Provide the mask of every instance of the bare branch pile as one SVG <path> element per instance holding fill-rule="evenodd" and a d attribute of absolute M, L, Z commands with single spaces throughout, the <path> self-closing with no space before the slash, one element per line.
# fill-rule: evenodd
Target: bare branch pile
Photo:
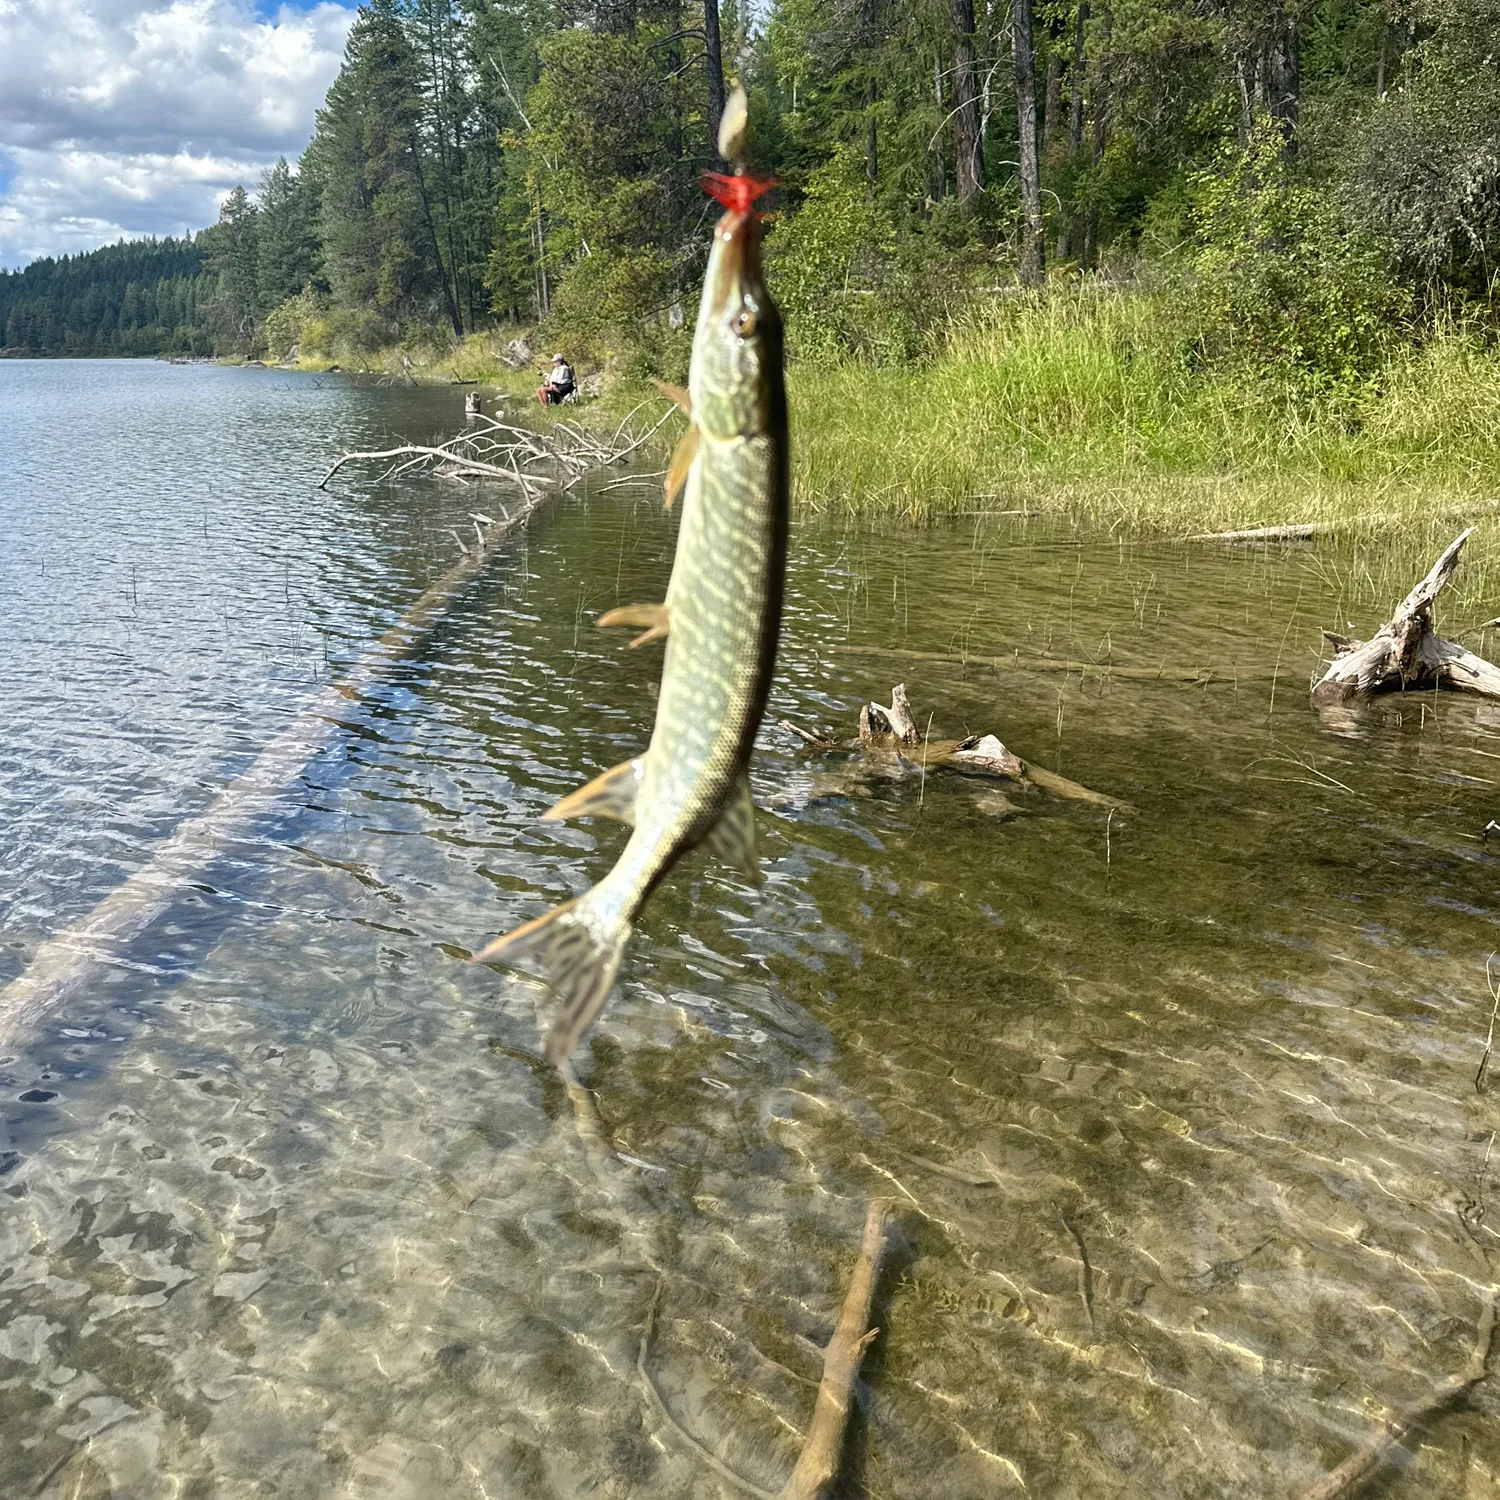
<path fill-rule="evenodd" d="M 421 473 L 462 483 L 478 480 L 496 480 L 515 486 L 529 499 L 554 486 L 569 489 L 589 470 L 619 463 L 640 449 L 676 409 L 671 407 L 656 424 L 638 432 L 632 422 L 640 408 L 636 407 L 611 434 L 592 433 L 568 421 L 556 421 L 545 432 L 519 427 L 489 416 L 475 415 L 464 431 L 437 446 L 406 444 L 388 449 L 346 453 L 329 468 L 318 485 L 322 489 L 344 465 L 358 461 L 384 461 L 387 466 L 378 476 L 377 483 Z"/>

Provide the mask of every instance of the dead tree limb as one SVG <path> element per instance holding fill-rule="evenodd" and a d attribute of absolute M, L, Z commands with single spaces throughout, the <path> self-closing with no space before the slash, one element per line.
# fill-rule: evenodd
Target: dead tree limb
<path fill-rule="evenodd" d="M 1500 669 L 1455 642 L 1438 637 L 1432 625 L 1435 597 L 1453 577 L 1461 550 L 1474 528 L 1462 532 L 1447 548 L 1371 639 L 1361 644 L 1330 632 L 1323 632 L 1335 651 L 1334 660 L 1312 690 L 1313 705 L 1321 707 L 1341 704 L 1353 698 L 1386 691 L 1443 688 L 1464 690 L 1500 698 Z"/>
<path fill-rule="evenodd" d="M 887 1244 L 888 1224 L 884 1206 L 873 1201 L 868 1208 L 861 1250 L 832 1339 L 823 1353 L 823 1373 L 812 1420 L 799 1460 L 781 1494 L 781 1500 L 822 1500 L 838 1473 L 855 1383 L 864 1354 L 880 1330 L 868 1327 L 879 1267 Z"/>
<path fill-rule="evenodd" d="M 830 654 L 875 656 L 953 665 L 1042 672 L 1052 672 L 1139 680 L 1231 683 L 1245 680 L 1245 674 L 1210 669 L 1129 666 L 1014 654 L 1007 656 L 928 652 L 902 648 L 840 643 L 825 648 Z"/>
<path fill-rule="evenodd" d="M 1299 1500 L 1345 1500 L 1388 1462 L 1399 1456 L 1406 1442 L 1437 1417 L 1463 1399 L 1485 1376 L 1497 1317 L 1497 1292 L 1493 1287 L 1486 1299 L 1476 1329 L 1475 1341 L 1468 1360 L 1461 1370 L 1439 1382 L 1430 1397 L 1399 1409 L 1381 1432 L 1303 1493 Z"/>
<path fill-rule="evenodd" d="M 402 445 L 396 448 L 385 450 L 353 452 L 344 455 L 331 466 L 320 481 L 318 487 L 323 489 L 336 472 L 346 464 L 353 461 L 412 457 L 437 459 L 459 471 L 509 481 L 518 477 L 511 471 L 470 458 L 458 456 L 449 448 L 420 445 Z"/>
<path fill-rule="evenodd" d="M 1210 541 L 1228 543 L 1245 543 L 1295 541 L 1306 540 L 1329 532 L 1332 528 L 1328 523 L 1308 523 L 1283 525 L 1195 534 L 1188 537 L 1188 541 Z"/>
<path fill-rule="evenodd" d="M 1020 758 L 992 734 L 972 734 L 962 739 L 934 739 L 918 730 L 903 683 L 894 687 L 890 708 L 869 701 L 861 707 L 856 738 L 839 742 L 822 737 L 783 719 L 778 726 L 801 740 L 811 751 L 855 750 L 904 770 L 919 767 L 925 770 L 942 765 L 977 774 L 1017 781 L 1065 798 L 1124 811 L 1129 805 Z"/>
<path fill-rule="evenodd" d="M 325 473 L 317 486 L 322 489 L 341 468 L 354 461 L 394 460 L 380 478 L 394 478 L 421 467 L 448 479 L 468 476 L 516 483 L 527 493 L 555 482 L 558 467 L 576 476 L 588 470 L 621 462 L 642 447 L 677 409 L 672 405 L 658 421 L 637 434 L 627 417 L 611 436 L 594 435 L 568 422 L 558 422 L 549 430 L 529 430 L 480 415 L 463 432 L 437 445 L 405 444 L 386 449 L 353 452 L 342 455 Z M 519 460 L 551 466 L 553 472 L 522 471 Z"/>

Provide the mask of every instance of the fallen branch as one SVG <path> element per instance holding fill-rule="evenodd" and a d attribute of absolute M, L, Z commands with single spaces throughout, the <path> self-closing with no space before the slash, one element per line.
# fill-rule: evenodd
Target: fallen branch
<path fill-rule="evenodd" d="M 824 648 L 832 654 L 880 656 L 925 662 L 1044 672 L 1062 672 L 1093 676 L 1143 680 L 1178 681 L 1206 683 L 1212 680 L 1224 683 L 1243 679 L 1226 673 L 1215 673 L 1214 669 L 1157 668 L 1124 666 L 1044 657 L 1021 656 L 1018 652 L 1008 656 L 987 656 L 953 653 L 938 653 L 871 645 L 837 644 Z"/>
<path fill-rule="evenodd" d="M 490 417 L 477 416 L 466 430 L 438 445 L 404 444 L 383 450 L 366 450 L 343 454 L 325 473 L 317 486 L 322 489 L 344 465 L 358 461 L 389 461 L 381 480 L 398 477 L 422 468 L 446 478 L 470 477 L 502 480 L 519 485 L 527 495 L 556 481 L 556 473 L 523 471 L 519 460 L 563 469 L 576 477 L 589 469 L 619 463 L 641 448 L 677 409 L 673 406 L 653 425 L 638 434 L 630 428 L 631 412 L 610 437 L 595 436 L 572 424 L 560 421 L 547 431 L 523 429 Z"/>
<path fill-rule="evenodd" d="M 783 719 L 778 726 L 801 740 L 809 749 L 820 752 L 849 750 L 893 758 L 902 769 L 942 765 L 1037 787 L 1056 796 L 1125 811 L 1126 803 L 1083 786 L 1063 776 L 1022 760 L 993 734 L 971 735 L 961 739 L 933 739 L 918 730 L 902 683 L 892 689 L 892 702 L 888 708 L 872 702 L 861 706 L 857 737 L 842 742 L 826 739 Z"/>
<path fill-rule="evenodd" d="M 1360 643 L 1325 630 L 1324 635 L 1334 650 L 1334 660 L 1312 690 L 1313 705 L 1320 707 L 1340 704 L 1356 697 L 1393 690 L 1446 688 L 1470 691 L 1488 697 L 1500 697 L 1500 669 L 1457 643 L 1439 637 L 1432 626 L 1435 597 L 1452 578 L 1462 548 L 1473 530 L 1470 526 L 1453 541 L 1370 640 Z"/>
<path fill-rule="evenodd" d="M 1191 541 L 1209 541 L 1230 543 L 1304 540 L 1331 532 L 1332 526 L 1326 523 L 1284 525 L 1196 534 L 1185 539 Z"/>
<path fill-rule="evenodd" d="M 822 1500 L 838 1473 L 855 1383 L 865 1352 L 880 1330 L 867 1327 L 880 1265 L 886 1246 L 889 1225 L 883 1205 L 873 1201 L 868 1209 L 861 1249 L 834 1334 L 823 1354 L 823 1374 L 808 1435 L 793 1473 L 781 1493 L 781 1500 Z"/>
<path fill-rule="evenodd" d="M 1463 1398 L 1484 1378 L 1496 1323 L 1496 1290 L 1491 1288 L 1476 1327 L 1475 1342 L 1468 1360 L 1459 1372 L 1440 1381 L 1430 1397 L 1402 1408 L 1387 1422 L 1384 1430 L 1303 1493 L 1300 1500 L 1344 1500 L 1383 1466 L 1401 1454 L 1408 1439 Z"/>

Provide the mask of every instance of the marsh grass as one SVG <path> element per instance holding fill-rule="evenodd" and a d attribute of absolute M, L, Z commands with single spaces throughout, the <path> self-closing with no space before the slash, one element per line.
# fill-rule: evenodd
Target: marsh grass
<path fill-rule="evenodd" d="M 1094 525 L 1146 534 L 1169 534 L 1298 522 L 1323 522 L 1359 532 L 1442 528 L 1500 510 L 1500 356 L 1476 333 L 1451 323 L 1388 361 L 1356 390 L 1318 391 L 1294 375 L 1242 365 L 1208 370 L 1197 359 L 1185 319 L 1166 293 L 1086 287 L 985 303 L 951 322 L 936 355 L 920 369 L 855 367 L 791 372 L 795 417 L 794 484 L 801 503 L 815 510 L 920 519 L 945 513 L 1008 509 L 1055 513 Z"/>

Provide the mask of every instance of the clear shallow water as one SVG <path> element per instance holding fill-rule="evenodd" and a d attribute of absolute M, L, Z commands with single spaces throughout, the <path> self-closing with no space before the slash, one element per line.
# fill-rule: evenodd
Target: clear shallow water
<path fill-rule="evenodd" d="M 942 772 L 888 778 L 767 729 L 755 769 L 765 885 L 695 860 L 653 902 L 606 1020 L 578 1059 L 605 1150 L 538 1055 L 533 988 L 458 961 L 481 942 L 599 877 L 622 833 L 535 821 L 555 797 L 644 745 L 660 658 L 591 625 L 600 609 L 661 597 L 673 535 L 647 487 L 579 495 L 550 505 L 255 839 L 236 844 L 88 997 L 1 1066 L 0 1493 L 63 1495 L 703 1495 L 719 1484 L 653 1413 L 636 1372 L 648 1307 L 660 1301 L 644 1363 L 678 1420 L 748 1478 L 775 1489 L 789 1469 L 870 1194 L 890 1195 L 900 1216 L 845 1492 L 887 1496 L 1292 1495 L 1465 1360 L 1494 1255 L 1496 1095 L 1475 1093 L 1497 916 L 1495 856 L 1477 835 L 1495 809 L 1500 713 L 1455 697 L 1385 704 L 1330 728 L 1306 706 L 1319 626 L 1375 622 L 1428 561 L 1400 558 L 1383 593 L 1348 591 L 1363 562 L 1330 546 L 1274 554 L 1091 542 L 995 516 L 910 533 L 798 528 L 774 718 L 851 733 L 857 703 L 903 679 L 932 737 L 993 729 L 1018 753 L 1131 803 L 1117 814 Z M 278 374 L 148 365 L 0 365 L 0 420 L 27 438 L 0 457 L 0 682 L 5 974 L 142 860 L 444 564 L 482 490 L 311 488 L 330 451 L 449 427 L 456 393 L 369 391 Z M 1384 1484 L 1391 1496 L 1495 1494 L 1500 1401 L 1485 1387 Z M 846 646 L 1214 669 L 1206 685 L 879 657 Z"/>

